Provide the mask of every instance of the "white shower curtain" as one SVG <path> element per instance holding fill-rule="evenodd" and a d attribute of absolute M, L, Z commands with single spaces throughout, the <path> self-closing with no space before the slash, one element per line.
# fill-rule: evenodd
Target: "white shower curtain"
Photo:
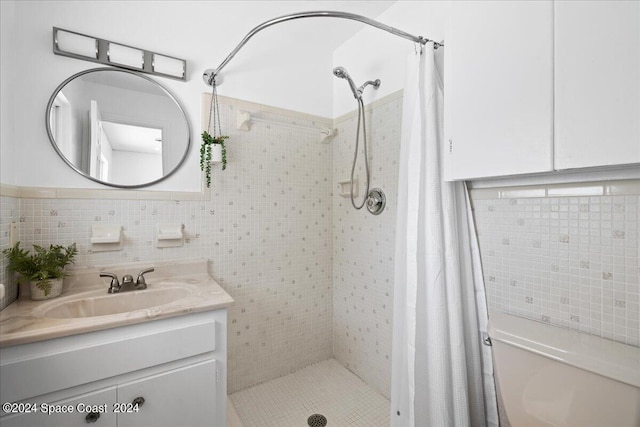
<path fill-rule="evenodd" d="M 396 233 L 391 408 L 391 427 L 498 426 L 498 421 L 491 352 L 490 348 L 482 343 L 487 324 L 487 311 L 479 253 L 466 186 L 462 183 L 443 182 L 440 149 L 442 142 L 443 82 L 436 69 L 433 44 L 428 42 L 421 55 L 411 55 L 408 60 L 404 94 Z"/>

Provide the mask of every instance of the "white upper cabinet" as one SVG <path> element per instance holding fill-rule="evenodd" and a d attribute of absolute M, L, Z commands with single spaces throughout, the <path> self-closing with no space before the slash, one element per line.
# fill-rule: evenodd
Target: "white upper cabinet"
<path fill-rule="evenodd" d="M 445 140 L 444 145 L 445 179 L 468 179 L 552 171 L 553 163 L 553 3 L 549 1 L 508 1 L 452 2 L 450 25 L 445 40 Z"/>
<path fill-rule="evenodd" d="M 555 17 L 555 169 L 562 169 L 640 163 L 640 1 L 558 1 L 554 3 Z"/>

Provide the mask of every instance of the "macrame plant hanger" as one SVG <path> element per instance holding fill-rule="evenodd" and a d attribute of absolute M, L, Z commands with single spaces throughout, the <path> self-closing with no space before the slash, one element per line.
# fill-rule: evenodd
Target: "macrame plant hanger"
<path fill-rule="evenodd" d="M 207 188 L 209 188 L 211 183 L 212 144 L 219 144 L 221 147 L 221 154 L 222 170 L 226 170 L 226 149 L 224 141 L 229 136 L 223 136 L 221 131 L 220 110 L 218 100 L 217 88 L 215 76 L 212 81 L 212 90 L 209 115 L 209 119 L 207 125 L 207 131 L 202 133 L 202 143 L 200 151 L 200 167 L 205 173 Z"/>

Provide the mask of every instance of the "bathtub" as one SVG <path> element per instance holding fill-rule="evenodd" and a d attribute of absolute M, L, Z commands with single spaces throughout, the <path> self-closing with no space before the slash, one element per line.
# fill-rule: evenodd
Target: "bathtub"
<path fill-rule="evenodd" d="M 489 333 L 493 346 L 495 374 L 501 409 L 501 425 L 517 427 L 557 426 L 602 427 L 640 427 L 640 348 L 518 317 L 498 312 L 491 312 L 489 316 Z"/>

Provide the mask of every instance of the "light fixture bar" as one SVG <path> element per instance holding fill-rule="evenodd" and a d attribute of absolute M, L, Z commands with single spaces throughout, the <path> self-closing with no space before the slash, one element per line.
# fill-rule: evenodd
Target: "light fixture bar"
<path fill-rule="evenodd" d="M 186 81 L 186 60 L 181 59 L 91 36 L 59 28 L 53 26 L 53 53 L 59 55 L 117 67 L 178 80 Z M 154 62 L 158 62 L 162 57 L 163 67 L 154 66 Z"/>
<path fill-rule="evenodd" d="M 115 65 L 122 65 L 130 67 L 134 69 L 142 70 L 144 67 L 144 51 L 126 46 L 109 42 L 108 59 L 109 63 Z"/>

